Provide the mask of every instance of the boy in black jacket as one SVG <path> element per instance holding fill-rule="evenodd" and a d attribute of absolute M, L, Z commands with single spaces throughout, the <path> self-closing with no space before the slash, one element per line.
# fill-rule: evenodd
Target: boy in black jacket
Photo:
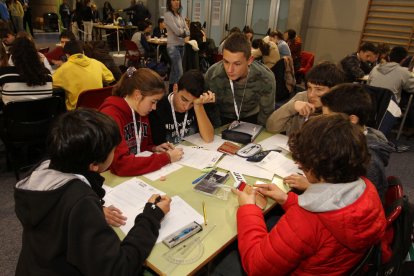
<path fill-rule="evenodd" d="M 102 185 L 103 179 L 98 173 L 105 171 L 112 161 L 115 148 L 121 140 L 116 123 L 109 116 L 87 109 L 80 109 L 63 114 L 53 127 L 48 140 L 48 152 L 50 160 L 44 162 L 36 168 L 30 176 L 17 183 L 15 190 L 16 213 L 23 226 L 22 248 L 16 270 L 16 275 L 137 275 L 155 243 L 159 232 L 160 222 L 169 209 L 171 199 L 166 196 L 152 195 L 142 213 L 135 218 L 135 224 L 122 242 L 110 226 L 106 223 L 100 200 L 93 188 Z"/>

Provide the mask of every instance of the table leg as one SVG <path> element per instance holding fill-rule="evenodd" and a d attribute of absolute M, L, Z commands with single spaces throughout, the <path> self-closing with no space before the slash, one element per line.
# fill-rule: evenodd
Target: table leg
<path fill-rule="evenodd" d="M 119 29 L 117 26 L 116 30 L 117 34 L 117 50 L 118 50 L 117 54 L 115 54 L 112 56 L 119 57 L 124 57 L 125 55 L 120 53 L 120 48 L 119 33 Z"/>

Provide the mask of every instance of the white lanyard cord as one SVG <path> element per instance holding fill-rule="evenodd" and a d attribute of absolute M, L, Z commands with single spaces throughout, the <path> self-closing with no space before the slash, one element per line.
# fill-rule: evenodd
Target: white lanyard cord
<path fill-rule="evenodd" d="M 183 138 L 185 134 L 186 124 L 187 119 L 188 115 L 188 109 L 186 112 L 184 117 L 182 129 L 180 134 L 177 121 L 174 107 L 173 103 L 173 99 L 174 95 L 172 92 L 168 97 L 168 99 L 170 103 L 172 114 L 174 122 L 176 134 L 177 134 L 177 137 Z"/>
<path fill-rule="evenodd" d="M 140 119 L 140 125 L 138 134 L 137 132 L 137 125 L 135 113 L 133 109 L 131 108 L 132 115 L 133 117 L 134 129 L 135 137 L 136 141 L 137 151 L 135 155 L 136 157 L 140 152 L 142 133 L 142 129 L 141 116 Z"/>
<path fill-rule="evenodd" d="M 244 88 L 242 98 L 240 105 L 240 108 L 238 108 L 235 97 L 234 86 L 233 81 L 230 79 L 229 79 L 231 91 L 232 91 L 233 99 L 234 103 L 234 107 L 237 118 L 237 121 L 241 121 L 240 120 L 241 111 L 244 99 L 245 93 L 246 88 L 250 71 L 249 69 L 248 72 Z"/>

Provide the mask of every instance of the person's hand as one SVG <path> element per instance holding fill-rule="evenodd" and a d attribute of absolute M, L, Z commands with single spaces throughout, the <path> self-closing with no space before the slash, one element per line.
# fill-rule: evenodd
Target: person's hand
<path fill-rule="evenodd" d="M 175 149 L 174 145 L 168 142 L 167 142 L 165 143 L 164 143 L 154 147 L 153 150 L 153 152 L 164 152 Z"/>
<path fill-rule="evenodd" d="M 250 192 L 246 192 L 246 190 L 241 191 L 235 188 L 232 188 L 232 192 L 238 196 L 238 201 L 240 206 L 242 206 L 248 204 L 255 204 L 256 202 L 256 192 L 254 189 L 250 189 Z"/>
<path fill-rule="evenodd" d="M 312 104 L 307 102 L 301 101 L 296 101 L 294 104 L 294 109 L 302 116 L 307 117 L 315 111 L 315 106 Z"/>
<path fill-rule="evenodd" d="M 288 195 L 274 184 L 255 184 L 254 186 L 258 188 L 258 192 L 262 193 L 263 195 L 271 198 L 281 205 L 283 205 L 286 201 L 288 197 Z"/>
<path fill-rule="evenodd" d="M 294 188 L 301 191 L 305 191 L 309 186 L 310 184 L 306 177 L 297 174 L 293 174 L 283 179 L 284 183 L 288 184 L 291 188 Z"/>
<path fill-rule="evenodd" d="M 187 43 L 190 39 L 189 35 L 188 37 L 187 35 L 184 39 L 184 42 Z"/>
<path fill-rule="evenodd" d="M 181 160 L 184 153 L 182 148 L 174 148 L 176 149 L 168 150 L 167 152 L 169 155 L 171 162 L 172 163 Z"/>
<path fill-rule="evenodd" d="M 106 221 L 109 225 L 116 227 L 118 227 L 122 225 L 125 225 L 127 218 L 128 217 L 123 216 L 121 210 L 111 205 L 112 206 L 105 207 L 104 205 L 103 209 Z"/>
<path fill-rule="evenodd" d="M 194 105 L 200 105 L 208 103 L 214 103 L 216 100 L 216 98 L 214 93 L 210 91 L 206 91 L 208 92 L 205 92 L 198 98 L 193 101 Z"/>
<path fill-rule="evenodd" d="M 170 208 L 171 198 L 166 195 L 161 196 L 158 194 L 154 194 L 149 198 L 148 202 L 150 203 L 154 203 L 162 210 L 164 214 L 167 214 L 170 210 Z"/>

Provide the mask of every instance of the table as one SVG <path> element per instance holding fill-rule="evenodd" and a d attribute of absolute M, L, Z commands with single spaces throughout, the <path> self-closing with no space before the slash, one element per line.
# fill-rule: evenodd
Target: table
<path fill-rule="evenodd" d="M 93 23 L 93 27 L 98 29 L 99 31 L 99 35 L 101 40 L 102 39 L 102 35 L 101 31 L 104 29 L 105 30 L 116 30 L 117 36 L 117 53 L 112 56 L 119 57 L 123 57 L 126 55 L 120 53 L 120 47 L 119 34 L 119 30 L 133 30 L 137 28 L 137 27 L 132 25 L 122 26 L 110 24 Z"/>
<path fill-rule="evenodd" d="M 215 225 L 217 226 L 203 239 L 204 251 L 202 257 L 194 263 L 188 264 L 182 264 L 175 266 L 161 256 L 170 249 L 162 243 L 156 244 L 146 262 L 147 266 L 160 275 L 186 275 L 194 273 L 208 263 L 235 240 L 237 236 L 236 217 L 238 206 L 238 201 L 235 195 L 230 194 L 228 200 L 225 201 L 193 191 L 192 181 L 203 174 L 199 170 L 192 168 L 183 166 L 183 168 L 168 175 L 166 181 L 156 181 L 152 182 L 144 177 L 139 177 L 149 184 L 159 189 L 170 196 L 178 195 L 202 215 L 202 201 L 205 201 L 207 214 L 208 227 Z M 131 178 L 112 175 L 109 171 L 102 174 L 105 178 L 105 184 L 113 187 Z M 271 134 L 263 131 L 255 141 L 260 141 L 271 136 Z M 265 214 L 277 205 L 273 200 L 269 199 Z M 256 179 L 251 177 L 245 176 L 246 180 L 250 184 L 254 183 Z M 115 228 L 115 230 L 122 239 L 125 235 L 119 229 Z M 231 176 L 225 184 L 231 185 L 235 182 Z"/>
<path fill-rule="evenodd" d="M 167 38 L 152 38 L 146 41 L 149 41 L 147 42 L 156 45 L 157 45 L 156 50 L 156 58 L 158 64 L 160 61 L 160 57 L 159 50 L 160 46 L 166 46 L 167 44 Z"/>

